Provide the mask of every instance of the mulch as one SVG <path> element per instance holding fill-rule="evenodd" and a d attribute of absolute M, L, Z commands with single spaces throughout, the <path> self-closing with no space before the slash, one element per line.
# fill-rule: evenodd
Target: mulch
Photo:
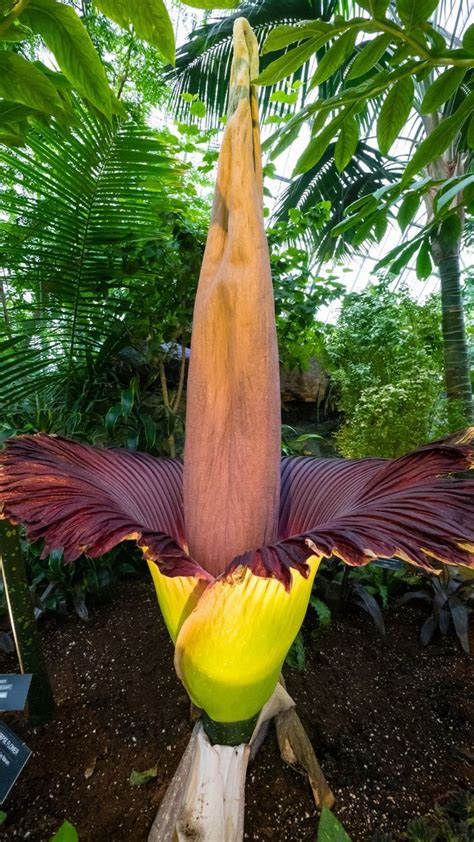
<path fill-rule="evenodd" d="M 34 752 L 3 807 L 8 818 L 0 830 L 0 838 L 47 842 L 66 818 L 76 826 L 81 842 L 144 842 L 156 812 L 187 743 L 191 731 L 189 701 L 173 670 L 173 650 L 148 581 L 133 580 L 119 583 L 110 602 L 99 606 L 86 624 L 76 617 L 46 618 L 40 625 L 57 703 L 57 717 L 46 726 L 32 728 L 22 715 L 3 714 L 3 718 Z M 474 701 L 473 665 L 453 636 L 438 639 L 425 650 L 419 643 L 419 629 L 425 615 L 422 607 L 404 607 L 386 612 L 387 638 L 379 638 L 368 616 L 356 610 L 336 619 L 325 633 L 315 633 L 314 627 L 306 626 L 307 662 L 305 670 L 285 669 L 286 681 L 337 801 L 334 810 L 355 842 L 368 842 L 381 833 L 390 833 L 398 841 L 409 821 L 428 812 L 436 802 L 447 802 L 458 788 L 473 789 Z M 272 728 L 248 773 L 245 839 L 303 842 L 316 840 L 317 816 L 307 781 L 301 773 L 282 764 Z M 157 765 L 157 776 L 142 786 L 129 785 L 131 771 L 143 771 Z M 17 672 L 15 657 L 0 655 L 0 672 Z"/>

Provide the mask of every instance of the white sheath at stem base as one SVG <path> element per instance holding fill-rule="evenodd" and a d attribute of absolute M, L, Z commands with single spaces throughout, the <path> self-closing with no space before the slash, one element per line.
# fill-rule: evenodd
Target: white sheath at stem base
<path fill-rule="evenodd" d="M 185 842 L 192 839 L 201 842 L 239 842 L 243 839 L 245 800 L 245 783 L 247 768 L 253 744 L 257 739 L 262 725 L 268 720 L 293 707 L 295 703 L 279 683 L 271 698 L 262 710 L 249 744 L 234 746 L 211 745 L 200 721 L 195 725 L 190 741 L 161 805 L 148 837 L 148 842 Z"/>

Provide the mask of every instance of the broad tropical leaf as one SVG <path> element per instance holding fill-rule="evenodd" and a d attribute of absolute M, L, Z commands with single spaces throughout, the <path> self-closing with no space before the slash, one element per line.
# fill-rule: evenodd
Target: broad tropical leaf
<path fill-rule="evenodd" d="M 396 5 L 398 13 L 402 21 L 409 31 L 424 23 L 428 19 L 439 4 L 439 0 L 397 0 Z"/>
<path fill-rule="evenodd" d="M 421 114 L 426 114 L 431 113 L 442 106 L 457 90 L 466 73 L 466 68 L 458 68 L 454 67 L 446 70 L 429 86 L 427 91 L 423 98 L 420 108 Z"/>
<path fill-rule="evenodd" d="M 139 124 L 115 121 L 112 127 L 79 108 L 77 125 L 67 132 L 57 125 L 38 125 L 30 132 L 28 148 L 15 150 L 0 147 L 1 204 L 9 219 L 2 221 L 2 243 L 0 258 L 5 299 L 5 319 L 0 330 L 0 405 L 58 383 L 67 391 L 77 368 L 92 365 L 105 341 L 124 332 L 123 317 L 128 305 L 123 290 L 131 284 L 129 274 L 124 270 L 122 249 L 130 242 L 138 245 L 157 235 L 161 216 L 167 207 L 166 190 L 178 190 L 181 183 L 178 169 L 166 146 L 154 131 Z M 152 180 L 154 189 L 145 186 Z"/>
<path fill-rule="evenodd" d="M 285 2 L 278 0 L 264 0 L 241 4 L 236 12 L 225 17 L 214 19 L 194 30 L 189 39 L 177 52 L 175 70 L 169 73 L 173 85 L 173 107 L 179 114 L 188 108 L 181 98 L 182 93 L 195 93 L 206 104 L 208 120 L 215 121 L 227 111 L 228 81 L 232 52 L 232 32 L 235 19 L 242 16 L 248 20 L 255 32 L 261 51 L 266 38 L 277 26 L 321 19 L 327 22 L 338 8 L 340 0 L 292 0 Z M 269 86 L 262 91 L 258 104 L 262 115 L 283 110 L 280 105 L 270 100 L 275 87 Z M 278 51 L 260 56 L 260 72 L 278 58 Z M 287 82 L 308 81 L 308 68 L 298 68 Z M 276 89 L 288 87 L 286 81 L 276 85 Z"/>
<path fill-rule="evenodd" d="M 324 55 L 318 63 L 317 69 L 311 80 L 311 87 L 325 83 L 347 59 L 350 55 L 355 45 L 356 35 L 355 31 L 350 30 L 341 35 L 328 49 Z"/>
<path fill-rule="evenodd" d="M 386 156 L 398 136 L 400 131 L 405 124 L 411 111 L 414 93 L 414 84 L 412 78 L 408 77 L 397 81 L 388 94 L 382 106 L 377 123 L 377 134 L 379 149 Z"/>
<path fill-rule="evenodd" d="M 351 79 L 360 77 L 373 68 L 384 54 L 391 41 L 390 35 L 380 35 L 370 41 L 361 49 L 350 68 L 349 72 L 346 75 L 346 81 Z"/>
<path fill-rule="evenodd" d="M 359 139 L 359 127 L 357 121 L 354 117 L 349 117 L 344 122 L 341 128 L 338 139 L 335 146 L 334 153 L 334 160 L 337 168 L 341 173 L 352 159 Z"/>
<path fill-rule="evenodd" d="M 4 97 L 8 101 L 27 106 L 34 110 L 59 117 L 63 116 L 63 104 L 55 87 L 43 73 L 33 64 L 29 62 L 20 55 L 3 50 L 0 54 L 0 97 Z"/>
<path fill-rule="evenodd" d="M 157 47 L 166 59 L 173 65 L 175 56 L 175 43 L 173 26 L 165 4 L 162 0 L 130 0 L 126 2 L 114 0 L 97 0 L 96 5 L 108 16 L 122 27 L 127 28 L 132 24 L 137 35 Z"/>
<path fill-rule="evenodd" d="M 183 3 L 194 8 L 210 10 L 211 9 L 234 9 L 238 4 L 238 0 L 182 0 Z"/>
<path fill-rule="evenodd" d="M 59 66 L 67 78 L 80 94 L 110 119 L 111 115 L 111 96 L 105 71 L 86 28 L 73 8 L 55 0 L 31 0 L 22 15 L 22 22 L 27 24 L 33 32 L 39 34 L 54 55 Z"/>

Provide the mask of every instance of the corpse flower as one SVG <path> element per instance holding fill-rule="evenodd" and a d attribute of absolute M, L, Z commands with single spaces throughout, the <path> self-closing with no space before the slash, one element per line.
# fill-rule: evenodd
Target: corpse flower
<path fill-rule="evenodd" d="M 471 466 L 470 433 L 429 445 L 396 460 L 369 459 L 353 460 L 292 457 L 281 460 L 279 372 L 272 288 L 262 209 L 262 180 L 256 95 L 249 81 L 258 75 L 256 40 L 246 20 L 240 18 L 235 25 L 229 116 L 222 141 L 213 211 L 196 300 L 187 393 L 186 443 L 183 461 L 114 449 L 102 449 L 42 434 L 13 438 L 1 454 L 0 493 L 4 517 L 26 526 L 29 540 L 44 539 L 43 555 L 63 547 L 65 560 L 72 563 L 82 553 L 98 557 L 123 540 L 136 540 L 148 562 L 164 619 L 175 646 L 175 667 L 193 703 L 203 711 L 204 726 L 213 744 L 232 745 L 248 743 L 257 717 L 274 692 L 286 654 L 303 621 L 315 575 L 322 557 L 336 555 L 349 565 L 363 565 L 377 557 L 396 557 L 430 571 L 440 563 L 470 565 L 474 564 L 473 481 L 450 476 Z"/>

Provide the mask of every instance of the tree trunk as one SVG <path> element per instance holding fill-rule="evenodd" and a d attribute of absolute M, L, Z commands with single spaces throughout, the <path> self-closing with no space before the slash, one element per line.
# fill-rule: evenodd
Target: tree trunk
<path fill-rule="evenodd" d="M 33 674 L 28 700 L 28 719 L 34 724 L 43 724 L 52 718 L 55 708 L 53 695 L 41 647 L 41 643 L 36 625 L 30 591 L 27 580 L 26 568 L 16 527 L 4 520 L 0 520 L 0 559 L 9 611 L 21 672 Z"/>
<path fill-rule="evenodd" d="M 441 286 L 442 318 L 445 382 L 448 401 L 448 411 L 449 419 L 454 426 L 460 427 L 464 423 L 472 423 L 473 416 L 472 392 L 468 349 L 466 336 L 461 289 L 461 277 L 459 251 L 460 245 L 459 239 L 450 239 L 439 236 L 432 241 L 432 254 L 439 271 Z"/>

